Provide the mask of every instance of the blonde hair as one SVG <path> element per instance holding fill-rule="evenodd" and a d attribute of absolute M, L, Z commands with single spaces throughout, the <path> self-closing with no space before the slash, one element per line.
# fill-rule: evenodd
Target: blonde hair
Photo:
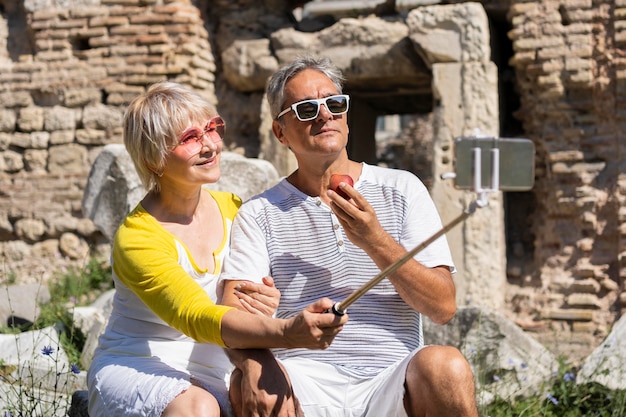
<path fill-rule="evenodd" d="M 151 85 L 147 90 L 132 101 L 125 112 L 123 122 L 123 135 L 125 147 L 130 155 L 142 184 L 147 191 L 160 189 L 159 178 L 165 167 L 165 161 L 168 153 L 178 142 L 178 137 L 189 125 L 191 121 L 206 120 L 218 114 L 215 108 L 198 94 L 176 83 L 164 81 Z"/>

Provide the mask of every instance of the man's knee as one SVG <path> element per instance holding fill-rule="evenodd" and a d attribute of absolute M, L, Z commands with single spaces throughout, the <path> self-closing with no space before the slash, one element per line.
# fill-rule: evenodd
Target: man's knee
<path fill-rule="evenodd" d="M 428 346 L 419 351 L 411 362 L 407 371 L 407 381 L 408 387 L 415 383 L 433 391 L 452 388 L 458 389 L 464 387 L 473 392 L 474 383 L 472 370 L 468 362 L 459 350 L 450 346 Z"/>
<path fill-rule="evenodd" d="M 469 363 L 458 349 L 448 346 L 428 346 L 418 352 L 409 365 L 406 375 L 406 385 L 405 407 L 410 416 L 476 416 L 475 389 L 473 374 Z"/>

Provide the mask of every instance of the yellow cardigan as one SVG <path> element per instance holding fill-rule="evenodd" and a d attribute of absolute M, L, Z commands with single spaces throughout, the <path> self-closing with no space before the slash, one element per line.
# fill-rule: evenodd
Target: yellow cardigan
<path fill-rule="evenodd" d="M 221 318 L 231 307 L 218 305 L 209 297 L 205 291 L 179 264 L 176 246 L 176 238 L 164 228 L 139 204 L 126 218 L 115 234 L 112 256 L 112 268 L 117 277 L 132 291 L 158 316 L 170 326 L 199 342 L 216 344 L 225 347 L 221 334 Z M 230 225 L 242 202 L 240 198 L 231 193 L 207 190 L 217 202 L 223 218 L 225 237 L 218 252 L 222 251 L 229 244 Z M 215 273 L 219 274 L 222 262 L 216 258 Z M 189 259 L 193 259 L 188 252 Z"/>

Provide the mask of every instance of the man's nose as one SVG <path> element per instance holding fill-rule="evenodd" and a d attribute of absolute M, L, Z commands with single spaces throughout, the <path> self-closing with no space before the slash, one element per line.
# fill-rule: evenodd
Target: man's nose
<path fill-rule="evenodd" d="M 329 118 L 333 118 L 334 116 L 328 109 L 324 103 L 320 103 L 319 106 L 320 106 L 318 116 L 318 118 L 329 119 Z M 324 112 L 324 114 L 321 113 Z"/>

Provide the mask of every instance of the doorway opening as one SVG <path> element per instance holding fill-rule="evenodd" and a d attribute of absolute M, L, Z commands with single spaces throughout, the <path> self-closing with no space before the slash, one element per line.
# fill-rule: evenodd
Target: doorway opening
<path fill-rule="evenodd" d="M 433 178 L 432 160 L 433 154 L 432 97 L 430 93 L 395 94 L 347 91 L 354 98 L 351 102 L 350 117 L 348 121 L 350 130 L 350 140 L 348 144 L 348 153 L 351 159 L 377 165 L 406 170 L 418 176 L 427 187 L 432 186 Z"/>

